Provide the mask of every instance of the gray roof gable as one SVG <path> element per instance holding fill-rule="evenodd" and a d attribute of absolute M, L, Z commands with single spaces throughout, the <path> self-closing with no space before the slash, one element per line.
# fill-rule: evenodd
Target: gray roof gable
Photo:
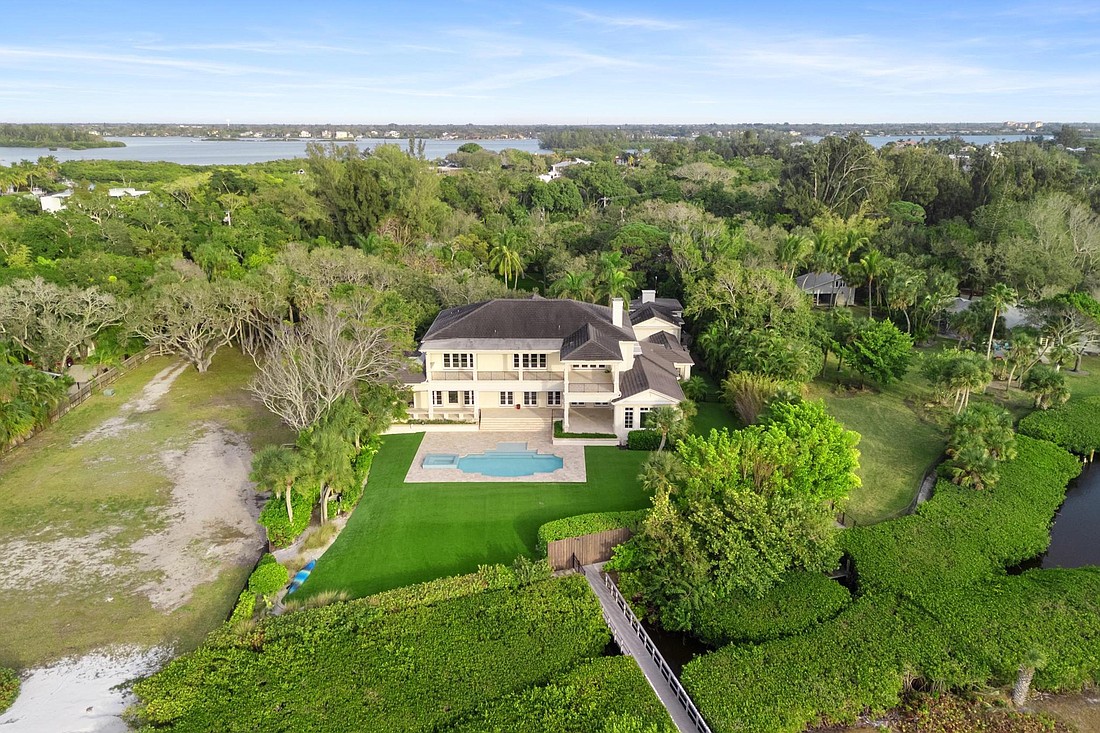
<path fill-rule="evenodd" d="M 617 328 L 611 324 L 611 307 L 570 300 L 549 300 L 537 297 L 529 299 L 497 299 L 448 309 L 441 311 L 423 338 L 423 344 L 435 340 L 466 339 L 565 339 L 587 324 L 593 325 L 605 335 L 614 334 L 616 340 L 636 340 L 631 327 Z"/>
<path fill-rule="evenodd" d="M 620 400 L 648 390 L 652 390 L 681 402 L 685 398 L 676 374 L 657 361 L 643 354 L 635 358 L 633 368 L 623 373 L 620 378 Z"/>

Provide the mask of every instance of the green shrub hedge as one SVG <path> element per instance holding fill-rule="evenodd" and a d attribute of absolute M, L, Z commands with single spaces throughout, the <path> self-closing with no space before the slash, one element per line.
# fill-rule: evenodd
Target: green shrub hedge
<path fill-rule="evenodd" d="M 760 600 L 741 594 L 734 598 L 703 600 L 694 621 L 693 633 L 706 643 L 715 646 L 736 642 L 759 642 L 800 633 L 814 625 L 834 617 L 850 603 L 850 593 L 844 586 L 820 573 L 792 572 L 787 575 Z"/>
<path fill-rule="evenodd" d="M 252 619 L 254 615 L 257 595 L 246 587 L 240 594 L 228 621 L 231 624 Z"/>
<path fill-rule="evenodd" d="M 947 688 L 964 688 L 988 683 L 1010 684 L 1030 649 L 1041 649 L 1051 661 L 1034 678 L 1038 689 L 1067 690 L 1100 680 L 1100 569 L 1035 570 L 1011 577 L 1004 569 L 1047 548 L 1050 522 L 1068 483 L 1081 467 L 1069 453 L 1053 444 L 1022 436 L 1018 440 L 1018 458 L 1004 464 L 1001 480 L 993 490 L 962 489 L 943 482 L 916 515 L 866 528 L 846 530 L 841 539 L 855 566 L 861 596 L 835 618 L 801 634 L 753 645 L 731 645 L 687 664 L 682 680 L 716 733 L 724 731 L 794 733 L 817 721 L 847 723 L 866 710 L 877 712 L 896 705 L 907 684 L 917 678 Z"/>
<path fill-rule="evenodd" d="M 580 438 L 603 439 L 613 439 L 617 437 L 614 433 L 586 433 L 564 432 L 562 428 L 562 421 L 558 420 L 553 422 L 554 428 L 554 437 L 561 438 Z"/>
<path fill-rule="evenodd" d="M 632 430 L 628 434 L 628 448 L 631 450 L 637 450 L 652 451 L 657 450 L 660 445 L 661 435 L 659 431 L 648 429 Z"/>
<path fill-rule="evenodd" d="M 1080 463 L 1066 451 L 1047 442 L 1021 436 L 1017 440 L 1018 459 L 1003 464 L 1001 479 L 993 489 L 979 490 L 963 488 L 945 481 L 938 482 L 933 498 L 919 507 L 917 514 L 872 526 L 849 529 L 841 535 L 841 545 L 853 560 L 862 592 L 893 593 L 912 598 L 922 597 L 946 587 L 960 587 L 1003 573 L 1003 569 L 1042 553 L 1050 543 L 1049 528 L 1052 517 L 1064 498 L 1066 484 L 1080 472 Z"/>
<path fill-rule="evenodd" d="M 269 596 L 275 594 L 289 583 L 289 573 L 283 565 L 279 564 L 273 555 L 265 554 L 251 574 L 248 580 L 247 589 L 257 596 Z"/>
<path fill-rule="evenodd" d="M 1100 396 L 1076 400 L 1072 400 L 1064 406 L 1044 411 L 1040 410 L 1033 412 L 1019 421 L 1018 430 L 1022 434 L 1052 442 L 1076 454 L 1083 456 L 1091 456 L 1100 449 Z"/>
<path fill-rule="evenodd" d="M 0 713 L 2 713 L 11 707 L 15 701 L 19 693 L 21 681 L 19 677 L 14 671 L 0 666 Z"/>
<path fill-rule="evenodd" d="M 556 520 L 541 525 L 538 530 L 538 549 L 545 554 L 549 542 L 623 528 L 635 529 L 640 524 L 648 509 L 627 511 L 599 512 L 577 515 Z"/>
<path fill-rule="evenodd" d="M 457 733 L 615 733 L 622 730 L 650 733 L 674 733 L 676 729 L 636 663 L 631 657 L 617 656 L 593 660 L 553 680 L 550 684 L 507 695 L 482 708 L 451 729 Z"/>
<path fill-rule="evenodd" d="M 174 660 L 161 671 L 133 686 L 140 703 L 133 711 L 146 730 L 177 731 L 329 730 L 337 720 L 341 730 L 430 731 L 447 726 L 495 699 L 547 682 L 583 662 L 599 656 L 610 639 L 597 602 L 582 577 L 574 576 L 535 584 L 521 590 L 492 591 L 388 614 L 366 600 L 339 603 L 263 620 L 253 628 L 235 631 L 229 625 L 211 635 L 197 651 Z"/>
<path fill-rule="evenodd" d="M 390 613 L 469 596 L 487 590 L 499 590 L 515 586 L 514 574 L 511 569 L 501 565 L 480 566 L 477 573 L 441 578 L 409 586 L 389 590 L 364 598 L 364 603 Z"/>
<path fill-rule="evenodd" d="M 258 521 L 266 530 L 268 541 L 274 546 L 280 548 L 289 546 L 303 533 L 310 523 L 313 507 L 318 498 L 316 493 L 293 493 L 292 502 L 294 513 L 294 522 L 289 522 L 284 500 L 273 497 L 267 501 L 260 513 Z"/>

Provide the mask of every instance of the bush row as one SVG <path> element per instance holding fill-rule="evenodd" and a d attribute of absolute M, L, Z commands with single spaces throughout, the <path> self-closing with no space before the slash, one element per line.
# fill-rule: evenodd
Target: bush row
<path fill-rule="evenodd" d="M 800 633 L 814 625 L 834 617 L 850 603 L 850 593 L 843 585 L 820 573 L 794 572 L 788 574 L 762 598 L 758 599 L 742 594 L 735 597 L 722 599 L 704 598 L 697 612 L 693 633 L 706 643 L 714 646 L 737 642 L 759 642 Z"/>
<path fill-rule="evenodd" d="M 310 523 L 313 507 L 319 497 L 317 492 L 306 492 L 300 493 L 296 491 L 291 498 L 294 511 L 294 522 L 289 521 L 284 500 L 273 497 L 267 501 L 260 513 L 258 521 L 266 530 L 268 541 L 275 547 L 280 548 L 289 546 L 303 533 Z"/>
<path fill-rule="evenodd" d="M 1079 470 L 1078 462 L 1064 450 L 1048 442 L 1019 437 L 1017 459 L 1004 464 L 1002 479 L 993 490 L 966 490 L 944 483 L 916 515 L 871 527 L 845 531 L 842 540 L 855 565 L 861 596 L 834 619 L 800 634 L 755 645 L 732 645 L 689 663 L 682 679 L 715 731 L 799 731 L 814 721 L 849 722 L 864 710 L 881 711 L 897 704 L 901 693 L 914 678 L 949 688 L 1011 682 L 1030 650 L 1039 649 L 1052 661 L 1036 675 L 1035 686 L 1050 690 L 1073 689 L 1100 678 L 1100 570 L 1037 570 L 1009 577 L 1003 569 L 1044 550 L 1049 542 L 1049 525 L 1067 483 Z"/>
<path fill-rule="evenodd" d="M 365 600 L 331 605 L 264 620 L 251 627 L 225 627 L 209 636 L 201 648 L 174 661 L 157 674 L 133 687 L 140 701 L 134 712 L 146 730 L 192 731 L 325 730 L 337 719 L 342 729 L 427 731 L 448 725 L 494 699 L 546 682 L 585 661 L 599 656 L 610 639 L 599 606 L 583 578 L 577 576 L 536 583 L 522 590 L 491 591 L 389 614 Z"/>
<path fill-rule="evenodd" d="M 1050 545 L 1049 528 L 1053 515 L 1064 499 L 1066 484 L 1080 472 L 1080 464 L 1072 455 L 1048 442 L 1021 436 L 1017 441 L 1018 458 L 1003 465 L 1001 479 L 993 489 L 973 490 L 942 481 L 936 487 L 933 499 L 919 506 L 917 514 L 876 525 L 848 530 L 841 535 L 841 545 L 853 560 L 862 592 L 889 592 L 913 598 L 924 597 L 945 587 L 961 587 L 1003 573 L 1003 569 L 1040 554 Z"/>
<path fill-rule="evenodd" d="M 660 445 L 661 435 L 659 431 L 648 429 L 632 430 L 628 434 L 628 449 L 633 450 L 653 451 L 657 450 Z"/>
<path fill-rule="evenodd" d="M 457 733 L 513 733 L 520 730 L 526 733 L 617 733 L 621 731 L 644 731 L 648 733 L 674 733 L 675 729 L 667 712 L 656 697 L 635 661 L 629 657 L 617 656 L 596 659 L 554 679 L 550 684 L 507 695 L 482 708 L 451 729 Z"/>
<path fill-rule="evenodd" d="M 1050 441 L 1076 454 L 1083 456 L 1091 456 L 1100 449 L 1100 397 L 1092 397 L 1079 400 L 1072 400 L 1064 406 L 1045 411 L 1037 410 L 1026 416 L 1019 422 L 1018 429 L 1020 433 L 1036 438 Z"/>
<path fill-rule="evenodd" d="M 562 421 L 559 420 L 554 422 L 554 437 L 559 438 L 579 438 L 602 439 L 613 439 L 617 435 L 610 433 L 588 433 L 564 432 L 562 425 Z"/>
<path fill-rule="evenodd" d="M 623 528 L 636 529 L 643 519 L 648 509 L 627 511 L 599 512 L 577 515 L 556 520 L 541 525 L 538 530 L 538 551 L 546 552 L 548 544 L 554 541 Z"/>
<path fill-rule="evenodd" d="M 896 705 L 911 679 L 920 678 L 945 687 L 967 687 L 992 682 L 1009 684 L 1031 648 L 1041 648 L 1052 662 L 1035 674 L 1035 687 L 1052 691 L 1076 689 L 1086 682 L 1100 680 L 1100 570 L 1033 571 L 961 593 L 941 596 L 934 612 L 907 601 L 868 596 L 861 598 L 832 621 L 802 635 L 753 646 L 731 645 L 688 664 L 681 678 L 716 733 L 723 731 L 795 733 L 818 719 L 846 724 L 868 709 L 876 714 Z"/>
<path fill-rule="evenodd" d="M 0 666 L 0 713 L 2 713 L 11 707 L 15 701 L 19 693 L 20 687 L 20 678 L 14 671 Z"/>

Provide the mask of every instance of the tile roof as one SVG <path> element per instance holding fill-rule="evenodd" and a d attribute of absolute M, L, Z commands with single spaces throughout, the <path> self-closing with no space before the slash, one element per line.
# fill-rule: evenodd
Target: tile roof
<path fill-rule="evenodd" d="M 638 324 L 655 317 L 662 319 L 669 323 L 678 325 L 683 323 L 682 315 L 675 315 L 682 313 L 683 307 L 677 300 L 669 298 L 660 298 L 644 304 L 639 300 L 631 301 L 629 319 L 632 324 Z"/>
<path fill-rule="evenodd" d="M 648 390 L 652 390 L 678 401 L 683 401 L 684 395 L 675 372 L 670 370 L 667 366 L 644 354 L 635 358 L 634 367 L 620 375 L 620 400 Z"/>
<path fill-rule="evenodd" d="M 666 332 L 661 331 L 651 335 L 641 342 L 642 353 L 667 362 L 671 364 L 694 364 L 694 360 L 673 335 Z"/>
<path fill-rule="evenodd" d="M 622 330 L 611 325 L 600 322 L 590 322 L 584 324 L 564 339 L 560 351 L 561 360 L 575 361 L 606 360 L 622 361 L 623 356 L 618 342 L 624 338 Z"/>
<path fill-rule="evenodd" d="M 537 297 L 529 299 L 498 299 L 442 310 L 423 338 L 422 344 L 435 340 L 462 339 L 565 339 L 587 324 L 593 324 L 623 340 L 636 340 L 631 327 L 617 328 L 611 325 L 611 307 L 570 300 L 549 300 Z"/>

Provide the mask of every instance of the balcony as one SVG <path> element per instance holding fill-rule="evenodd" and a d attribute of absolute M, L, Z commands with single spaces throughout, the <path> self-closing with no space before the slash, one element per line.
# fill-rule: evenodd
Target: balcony
<path fill-rule="evenodd" d="M 473 381 L 475 373 L 471 370 L 434 370 L 429 372 L 429 381 Z"/>
<path fill-rule="evenodd" d="M 577 382 L 571 381 L 568 386 L 567 392 L 571 394 L 576 393 L 603 393 L 610 394 L 614 393 L 614 386 L 612 382 Z"/>

